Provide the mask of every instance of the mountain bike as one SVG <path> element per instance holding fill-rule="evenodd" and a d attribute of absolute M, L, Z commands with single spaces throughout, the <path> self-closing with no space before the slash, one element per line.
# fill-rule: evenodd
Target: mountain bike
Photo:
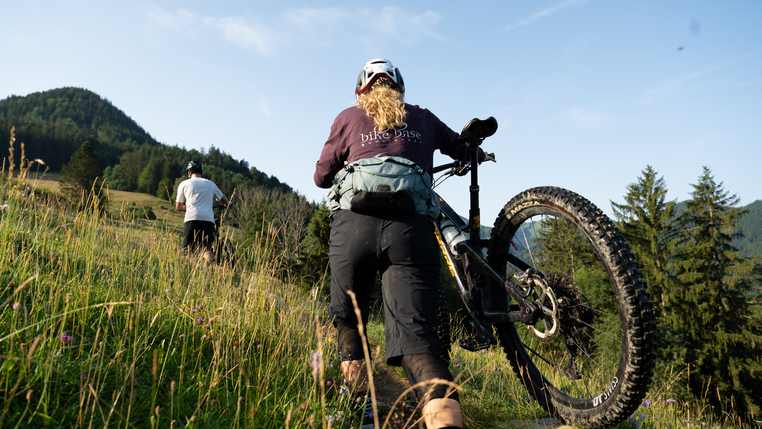
<path fill-rule="evenodd" d="M 224 217 L 224 210 L 228 206 L 224 204 L 213 205 L 214 214 L 215 234 L 213 245 L 213 247 L 215 254 L 215 262 L 219 265 L 226 265 L 231 268 L 235 268 L 236 258 L 235 254 L 236 250 L 236 247 L 231 239 L 222 236 L 220 229 L 221 227 L 221 218 Z"/>
<path fill-rule="evenodd" d="M 655 358 L 654 313 L 638 264 L 623 236 L 608 217 L 588 200 L 573 192 L 558 187 L 540 187 L 527 190 L 512 198 L 500 212 L 488 238 L 482 238 L 480 220 L 477 147 L 497 130 L 497 121 L 491 117 L 485 120 L 474 119 L 464 127 L 460 142 L 470 147 L 470 162 L 457 162 L 435 167 L 434 173 L 442 173 L 435 185 L 450 177 L 471 174 L 469 217 L 464 221 L 440 196 L 441 214 L 436 224 L 436 235 L 467 311 L 471 334 L 459 340 L 459 346 L 471 351 L 484 350 L 496 344 L 502 347 L 516 375 L 541 406 L 567 423 L 590 428 L 611 427 L 629 418 L 645 397 L 652 378 Z"/>

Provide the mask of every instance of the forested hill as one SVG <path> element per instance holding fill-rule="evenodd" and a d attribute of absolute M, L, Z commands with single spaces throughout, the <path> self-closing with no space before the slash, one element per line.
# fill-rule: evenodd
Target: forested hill
<path fill-rule="evenodd" d="M 142 192 L 168 198 L 167 191 L 171 192 L 177 182 L 183 178 L 185 165 L 192 159 L 203 162 L 207 169 L 204 176 L 216 182 L 228 196 L 234 188 L 248 184 L 279 188 L 285 192 L 294 192 L 289 186 L 249 165 L 247 161 L 234 159 L 229 155 L 212 146 L 206 153 L 165 145 L 158 142 L 132 119 L 106 99 L 91 91 L 80 88 L 68 87 L 30 94 L 26 96 L 11 96 L 0 101 L 0 140 L 6 142 L 10 140 L 11 127 L 16 126 L 15 164 L 19 166 L 20 143 L 24 143 L 27 158 L 41 158 L 52 172 L 60 171 L 85 141 L 89 141 L 97 154 L 111 189 Z"/>

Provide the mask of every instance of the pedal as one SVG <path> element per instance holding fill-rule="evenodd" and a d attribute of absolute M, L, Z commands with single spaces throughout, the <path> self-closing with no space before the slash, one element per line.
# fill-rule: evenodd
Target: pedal
<path fill-rule="evenodd" d="M 458 342 L 460 347 L 464 349 L 472 352 L 476 352 L 482 350 L 488 349 L 491 345 L 491 341 L 488 336 L 480 335 L 471 335 L 467 337 L 460 338 Z"/>

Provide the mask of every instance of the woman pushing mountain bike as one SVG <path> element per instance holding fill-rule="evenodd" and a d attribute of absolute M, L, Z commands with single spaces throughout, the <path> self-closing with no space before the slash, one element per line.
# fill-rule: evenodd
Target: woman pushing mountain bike
<path fill-rule="evenodd" d="M 380 272 L 385 314 L 387 364 L 401 366 L 411 385 L 422 384 L 415 392 L 422 405 L 427 428 L 462 428 L 462 416 L 457 393 L 445 382 L 454 380 L 448 369 L 449 338 L 440 338 L 442 320 L 438 313 L 441 294 L 439 250 L 443 252 L 468 311 L 473 333 L 459 342 L 466 350 L 482 350 L 500 342 L 517 375 L 541 405 L 564 420 L 587 427 L 609 427 L 627 418 L 644 397 L 651 380 L 654 356 L 653 313 L 638 266 L 619 232 L 602 212 L 582 197 L 560 188 L 535 188 L 518 195 L 501 211 L 489 241 L 480 237 L 477 166 L 485 160 L 496 160 L 479 147 L 498 127 L 494 118 L 470 121 L 459 136 L 427 110 L 403 102 L 405 86 L 398 69 L 385 59 L 370 60 L 362 69 L 356 87 L 357 106 L 342 111 L 335 120 L 316 167 L 315 184 L 331 190 L 328 197 L 332 215 L 330 244 L 331 290 L 329 311 L 338 330 L 338 343 L 344 377 L 355 385 L 355 395 L 364 399 L 367 383 L 363 345 L 359 329 L 367 325 L 370 290 Z M 471 173 L 471 205 L 467 224 L 432 190 L 433 171 L 449 170 L 448 176 Z M 433 168 L 433 152 L 437 149 L 456 160 L 454 164 Z M 355 315 L 350 292 L 357 297 L 361 321 Z"/>

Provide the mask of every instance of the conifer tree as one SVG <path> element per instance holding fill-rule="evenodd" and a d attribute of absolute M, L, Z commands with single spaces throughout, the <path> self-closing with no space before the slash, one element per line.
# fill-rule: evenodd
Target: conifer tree
<path fill-rule="evenodd" d="M 324 200 L 311 215 L 304 239 L 300 257 L 296 268 L 302 279 L 310 287 L 317 286 L 321 288 L 327 288 L 328 283 L 326 280 L 323 284 L 319 284 L 321 279 L 328 280 L 324 275 L 327 271 L 329 246 L 330 229 L 330 218 L 331 212 L 328 208 Z"/>
<path fill-rule="evenodd" d="M 625 237 L 642 268 L 649 292 L 657 314 L 661 314 L 661 310 L 663 303 L 664 276 L 667 268 L 667 262 L 670 252 L 669 244 L 670 240 L 669 233 L 675 202 L 666 200 L 667 188 L 663 177 L 656 178 L 658 173 L 648 164 L 636 182 L 628 185 L 624 204 L 619 204 L 612 201 L 612 208 L 620 229 Z"/>
<path fill-rule="evenodd" d="M 103 170 L 89 141 L 85 141 L 81 146 L 79 150 L 73 154 L 68 164 L 64 165 L 62 168 L 63 179 L 61 181 L 61 186 L 64 193 L 74 198 L 79 198 L 83 190 L 88 194 L 93 190 L 98 193 L 103 182 Z"/>
<path fill-rule="evenodd" d="M 671 276 L 665 289 L 664 315 L 685 339 L 685 361 L 695 367 L 691 372 L 690 389 L 697 395 L 708 392 L 707 399 L 716 406 L 725 401 L 732 401 L 737 412 L 742 415 L 746 412 L 759 413 L 762 405 L 762 395 L 757 382 L 762 378 L 762 329 L 751 313 L 749 293 L 755 283 L 761 280 L 759 265 L 755 260 L 741 257 L 737 249 L 731 245 L 731 240 L 739 235 L 737 231 L 739 220 L 745 211 L 737 207 L 740 199 L 735 195 L 729 196 L 720 184 L 715 183 L 709 167 L 705 167 L 698 183 L 693 186 L 692 198 L 686 202 L 687 209 L 678 220 L 679 228 L 675 254 L 670 262 Z"/>

